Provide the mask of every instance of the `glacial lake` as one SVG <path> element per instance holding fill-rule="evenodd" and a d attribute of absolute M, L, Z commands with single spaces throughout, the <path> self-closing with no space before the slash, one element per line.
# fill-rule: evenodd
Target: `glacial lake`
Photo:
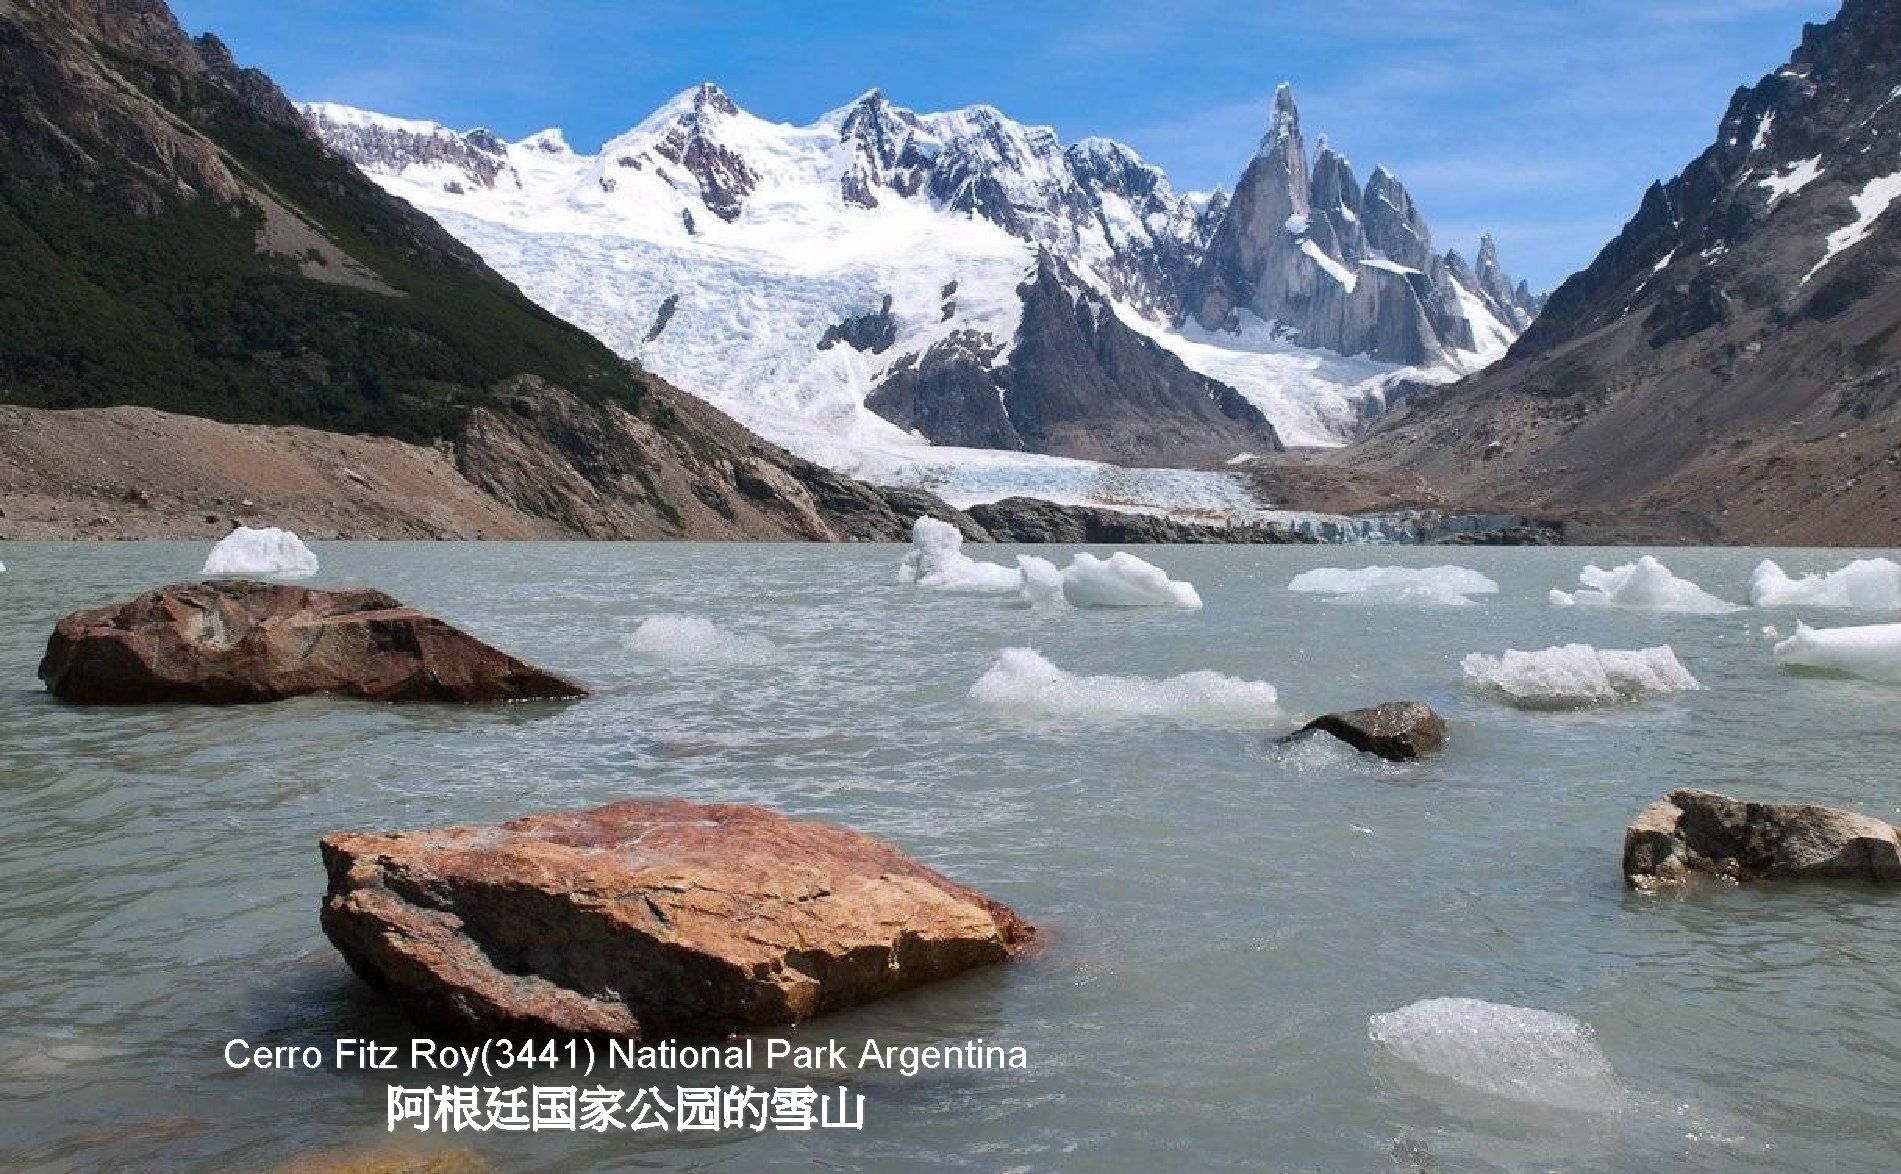
<path fill-rule="evenodd" d="M 319 585 L 370 583 L 599 690 L 580 703 L 461 708 L 318 699 L 236 709 L 64 707 L 41 692 L 34 668 L 59 615 L 196 575 L 203 544 L 2 544 L 0 562 L 0 1166 L 10 1170 L 253 1170 L 353 1150 L 476 1151 L 496 1170 L 1499 1170 L 1890 1171 L 1901 1167 L 1901 892 L 1860 885 L 1702 887 L 1654 897 L 1627 892 L 1618 871 L 1624 826 L 1646 804 L 1675 786 L 1838 804 L 1901 820 L 1901 687 L 1787 674 L 1775 666 L 1764 625 L 1877 623 L 1883 615 L 1781 609 L 1687 616 L 1547 603 L 1587 563 L 1626 563 L 1639 551 L 1299 547 L 1145 548 L 1135 552 L 1197 585 L 1204 610 L 1041 610 L 897 585 L 898 546 L 318 543 Z M 435 1072 L 232 1071 L 226 1042 L 330 1046 L 338 1036 L 407 1041 L 404 1023 L 350 974 L 318 929 L 321 833 L 471 823 L 643 795 L 756 803 L 865 830 L 1011 905 L 1041 928 L 1042 946 L 1024 959 L 780 1034 L 799 1043 L 995 1043 L 1026 1049 L 1027 1070 L 843 1074 L 865 1101 L 863 1131 L 428 1135 L 384 1130 L 388 1085 L 441 1083 Z M 1369 1017 L 1446 995 L 1571 1015 L 1592 1028 L 1617 1088 L 1589 1107 L 1473 1092 L 1542 1063 L 1508 1038 L 1485 1040 L 1433 1076 L 1392 1060 L 1369 1037 Z M 1277 687 L 1281 713 L 1212 719 L 1189 704 L 1138 717 L 984 709 L 968 693 L 1003 649 L 1028 646 L 1068 672 L 1161 678 L 1206 669 Z M 1668 644 L 1706 688 L 1583 713 L 1517 711 L 1461 686 L 1461 657 L 1572 642 L 1622 649 Z M 1405 697 L 1430 701 L 1451 723 L 1449 747 L 1435 760 L 1392 766 L 1317 742 L 1281 747 L 1274 735 L 1327 710 Z M 1285 589 L 1303 569 L 1391 564 L 1470 566 L 1503 587 L 1470 607 L 1355 606 Z M 1713 594 L 1740 601 L 1765 554 L 1794 572 L 1839 568 L 1852 551 L 1655 551 Z M 712 665 L 628 647 L 642 619 L 694 615 L 778 649 Z M 804 1081 L 778 1072 L 608 1076 L 619 1087 Z"/>

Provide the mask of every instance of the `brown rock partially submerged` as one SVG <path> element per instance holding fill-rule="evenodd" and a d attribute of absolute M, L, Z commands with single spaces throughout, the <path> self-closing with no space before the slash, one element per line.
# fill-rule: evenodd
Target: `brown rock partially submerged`
<path fill-rule="evenodd" d="M 321 841 L 330 886 L 321 911 L 324 931 L 355 971 L 424 1025 L 464 1035 L 706 1037 L 804 1020 L 1015 956 L 1035 932 L 1011 910 L 906 858 L 887 844 L 852 830 L 789 818 L 755 806 L 636 799 L 595 809 L 533 815 L 491 827 L 454 827 L 395 834 L 336 833 Z"/>
<path fill-rule="evenodd" d="M 1698 873 L 1735 881 L 1766 879 L 1852 879 L 1901 882 L 1901 833 L 1885 822 L 1851 811 L 1815 805 L 1755 803 L 1700 790 L 1682 788 L 1647 806 L 1627 828 L 1622 866 L 1628 884 L 1641 889 L 1682 883 Z"/>
<path fill-rule="evenodd" d="M 1383 703 L 1376 706 L 1323 715 L 1311 721 L 1290 736 L 1289 740 L 1316 732 L 1326 733 L 1365 753 L 1371 753 L 1390 761 L 1410 761 L 1442 749 L 1446 739 L 1446 723 L 1431 707 L 1421 701 Z"/>
<path fill-rule="evenodd" d="M 157 588 L 123 604 L 73 612 L 58 623 L 37 673 L 51 692 L 65 700 L 93 704 L 131 704 L 178 701 L 215 704 L 268 702 L 309 694 L 338 693 L 385 701 L 492 701 L 585 696 L 582 686 L 510 656 L 382 592 L 366 588 L 326 590 L 242 580 L 222 580 Z"/>

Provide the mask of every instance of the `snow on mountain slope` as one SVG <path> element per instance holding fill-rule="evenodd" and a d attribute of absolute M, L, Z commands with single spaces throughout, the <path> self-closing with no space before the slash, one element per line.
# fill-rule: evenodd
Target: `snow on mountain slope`
<path fill-rule="evenodd" d="M 681 93 L 592 156 L 575 153 L 556 130 L 511 143 L 492 135 L 317 103 L 303 109 L 320 136 L 391 191 L 430 213 L 540 303 L 771 439 L 825 465 L 886 482 L 927 484 L 955 500 L 981 493 L 1034 492 L 1085 501 L 1138 483 L 1183 505 L 1211 506 L 1246 497 L 1231 474 L 1133 474 L 1026 452 L 974 453 L 959 446 L 964 416 L 934 444 L 867 409 L 865 400 L 889 381 L 954 366 L 946 380 L 966 396 L 996 395 L 1006 417 L 1055 409 L 1020 402 L 1024 371 L 1012 369 L 1040 251 L 1060 259 L 1080 316 L 1099 294 L 1140 343 L 1144 386 L 1166 386 L 1173 402 L 1144 390 L 1142 410 L 1161 413 L 1152 432 L 1171 435 L 1197 462 L 1276 444 L 1341 444 L 1384 405 L 1386 389 L 1400 380 L 1442 381 L 1495 357 L 1512 335 L 1475 294 L 1465 302 L 1482 349 L 1416 368 L 1295 347 L 1274 324 L 1243 320 L 1237 332 L 1177 327 L 1185 292 L 1226 209 L 1226 196 L 1183 196 L 1129 148 L 1102 138 L 1063 147 L 1051 130 L 1015 123 L 988 106 L 924 115 L 893 106 L 876 90 L 801 127 L 755 118 L 710 83 Z M 1180 404 L 1205 402 L 1191 371 L 1238 390 L 1257 422 L 1206 405 L 1178 429 Z"/>

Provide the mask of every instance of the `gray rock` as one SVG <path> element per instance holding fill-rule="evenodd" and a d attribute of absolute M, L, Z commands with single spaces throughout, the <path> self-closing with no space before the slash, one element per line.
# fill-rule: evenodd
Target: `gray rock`
<path fill-rule="evenodd" d="M 1410 761 L 1439 751 L 1446 741 L 1446 722 L 1429 706 L 1421 701 L 1383 703 L 1376 706 L 1324 715 L 1309 722 L 1285 740 L 1290 741 L 1312 733 L 1326 733 L 1359 750 L 1395 762 Z"/>
<path fill-rule="evenodd" d="M 1851 879 L 1901 882 L 1901 836 L 1890 824 L 1852 811 L 1815 805 L 1756 803 L 1696 789 L 1680 789 L 1646 807 L 1626 829 L 1622 871 L 1631 887 L 1646 889 L 1682 883 L 1698 873 L 1735 881 L 1767 879 Z"/>

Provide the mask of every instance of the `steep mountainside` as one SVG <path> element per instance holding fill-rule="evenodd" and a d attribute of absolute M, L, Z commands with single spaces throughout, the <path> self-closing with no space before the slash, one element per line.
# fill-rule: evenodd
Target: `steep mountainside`
<path fill-rule="evenodd" d="M 769 446 L 647 374 L 522 296 L 469 249 L 326 149 L 265 75 L 238 67 L 215 37 L 187 38 L 161 0 L 0 0 L 0 322 L 0 400 L 41 409 L 135 404 L 232 422 L 294 424 L 450 445 L 468 478 L 524 511 L 595 536 L 818 537 L 896 535 L 905 521 L 892 511 L 839 524 L 819 500 L 850 483 Z"/>
<path fill-rule="evenodd" d="M 303 109 L 325 142 L 440 221 L 540 302 L 790 448 L 838 469 L 962 488 L 975 468 L 993 493 L 1006 469 L 1031 493 L 1086 471 L 1031 459 L 1037 454 L 1093 457 L 1128 464 L 1204 464 L 1288 444 L 1338 444 L 1358 430 L 1399 382 L 1445 382 L 1501 353 L 1523 319 L 1494 320 L 1479 274 L 1462 265 L 1471 287 L 1442 308 L 1450 341 L 1397 360 L 1308 348 L 1295 326 L 1240 311 L 1208 327 L 1183 317 L 1231 208 L 1226 195 L 1183 195 L 1128 147 L 1097 137 L 1064 147 L 1050 129 L 1020 125 L 987 106 L 927 115 L 900 108 L 875 90 L 803 127 L 762 121 L 710 83 L 684 92 L 593 155 L 576 154 L 557 131 L 517 142 L 320 103 Z M 1051 325 L 1088 315 L 1090 336 L 1056 343 Z M 1025 452 L 1017 459 L 958 448 Z"/>
<path fill-rule="evenodd" d="M 1434 363 L 1458 352 L 1475 352 L 1507 344 L 1537 310 L 1535 304 L 1522 303 L 1497 266 L 1496 251 L 1489 238 L 1481 245 L 1479 273 L 1450 264 L 1457 258 L 1436 255 L 1427 225 L 1403 185 L 1387 170 L 1377 167 L 1362 190 L 1349 163 L 1322 138 L 1310 168 L 1292 90 L 1283 85 L 1276 94 L 1271 128 L 1236 189 L 1187 301 L 1203 327 L 1233 329 L 1244 309 L 1263 321 L 1276 323 L 1304 345 L 1413 365 Z"/>
<path fill-rule="evenodd" d="M 1734 541 L 1892 544 L 1901 537 L 1901 108 L 1901 5 L 1891 0 L 1847 0 L 1833 22 L 1807 28 L 1789 64 L 1735 95 L 1711 145 L 1676 178 L 1647 190 L 1637 213 L 1588 268 L 1564 282 L 1504 361 L 1470 380 L 1414 399 L 1344 460 L 1416 470 L 1450 498 L 1594 514 L 1612 529 L 1643 518 L 1685 537 Z"/>

